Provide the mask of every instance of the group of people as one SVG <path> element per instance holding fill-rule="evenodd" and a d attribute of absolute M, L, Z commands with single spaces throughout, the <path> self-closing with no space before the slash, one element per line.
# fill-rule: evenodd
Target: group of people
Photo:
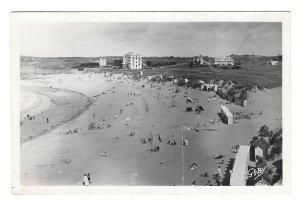
<path fill-rule="evenodd" d="M 217 179 L 216 179 L 214 183 L 210 183 L 212 182 L 209 180 L 208 181 L 205 185 L 206 186 L 221 186 L 222 185 L 220 181 Z"/>
<path fill-rule="evenodd" d="M 176 145 L 177 144 L 175 138 L 173 134 L 171 138 L 171 139 L 168 140 L 167 144 L 170 145 Z"/>
<path fill-rule="evenodd" d="M 221 154 L 218 155 L 213 158 L 216 159 L 221 159 L 225 157 L 225 155 Z"/>
<path fill-rule="evenodd" d="M 101 153 L 101 158 L 108 158 L 108 156 L 106 152 L 105 151 L 102 155 Z"/>
<path fill-rule="evenodd" d="M 129 135 L 129 137 L 132 137 L 136 134 L 135 131 L 132 131 Z"/>
<path fill-rule="evenodd" d="M 159 146 L 155 146 L 155 147 L 150 149 L 151 154 L 153 152 L 157 152 L 161 149 L 160 148 Z"/>
<path fill-rule="evenodd" d="M 85 186 L 89 186 L 91 184 L 91 180 L 90 173 L 86 173 L 88 174 L 84 174 L 83 179 L 83 185 Z"/>
<path fill-rule="evenodd" d="M 70 130 L 65 134 L 74 134 L 79 132 L 79 129 L 77 128 L 73 129 L 75 130 Z"/>
<path fill-rule="evenodd" d="M 240 146 L 239 145 L 235 145 L 237 146 L 232 147 L 232 151 L 233 153 L 237 153 Z"/>
<path fill-rule="evenodd" d="M 32 115 L 32 116 L 28 114 L 27 115 L 27 120 L 34 120 L 35 119 L 35 115 Z"/>

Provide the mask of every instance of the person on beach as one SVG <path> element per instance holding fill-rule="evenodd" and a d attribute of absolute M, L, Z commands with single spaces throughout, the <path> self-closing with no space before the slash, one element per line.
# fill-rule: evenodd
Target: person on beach
<path fill-rule="evenodd" d="M 189 144 L 188 140 L 187 139 L 186 137 L 183 142 L 184 147 L 185 146 L 188 146 Z"/>
<path fill-rule="evenodd" d="M 168 142 L 167 144 L 172 145 L 176 145 L 176 143 L 174 135 L 172 135 L 172 137 Z"/>
<path fill-rule="evenodd" d="M 122 109 L 120 109 L 120 114 L 122 114 Z"/>
<path fill-rule="evenodd" d="M 159 134 L 158 138 L 159 142 L 163 142 L 162 141 L 160 134 Z"/>
<path fill-rule="evenodd" d="M 217 178 L 214 185 L 215 186 L 220 186 L 221 184 L 219 180 Z"/>
<path fill-rule="evenodd" d="M 85 186 L 89 186 L 89 182 L 88 178 L 86 174 L 84 174 L 83 181 L 83 185 Z"/>
<path fill-rule="evenodd" d="M 91 183 L 90 173 L 88 173 L 87 176 L 88 182 Z"/>
<path fill-rule="evenodd" d="M 48 118 L 46 119 L 47 123 L 49 123 L 49 119 Z"/>
<path fill-rule="evenodd" d="M 222 170 L 219 165 L 218 170 L 218 174 L 220 179 L 222 176 Z"/>
<path fill-rule="evenodd" d="M 93 113 L 93 118 L 95 118 L 95 113 Z"/>

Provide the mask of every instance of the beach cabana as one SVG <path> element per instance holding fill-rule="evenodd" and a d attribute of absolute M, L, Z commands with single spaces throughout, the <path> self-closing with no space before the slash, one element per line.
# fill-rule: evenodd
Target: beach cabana
<path fill-rule="evenodd" d="M 244 107 L 246 107 L 248 102 L 247 99 L 243 99 L 245 100 L 242 100 L 241 105 Z"/>
<path fill-rule="evenodd" d="M 218 90 L 218 86 L 214 84 L 215 85 L 210 86 L 212 87 L 212 91 L 216 91 L 215 92 Z"/>
<path fill-rule="evenodd" d="M 230 178 L 230 186 L 246 186 L 248 175 L 248 164 L 250 152 L 250 146 L 246 145 L 240 145 L 234 161 L 234 163 L 232 171 Z"/>
<path fill-rule="evenodd" d="M 226 106 L 221 106 L 221 115 L 224 121 L 228 124 L 233 124 L 233 115 Z"/>
<path fill-rule="evenodd" d="M 202 80 L 198 80 L 198 83 L 203 84 L 204 84 L 206 83 Z"/>
<path fill-rule="evenodd" d="M 210 87 L 211 89 L 210 84 L 204 84 L 204 86 L 203 90 L 208 91 L 210 91 Z"/>
<path fill-rule="evenodd" d="M 268 151 L 270 147 L 270 144 L 267 138 L 262 137 L 258 137 L 253 143 L 254 143 L 255 151 L 255 155 L 260 157 L 263 158 L 267 157 L 269 153 Z"/>
<path fill-rule="evenodd" d="M 272 137 L 272 135 L 269 129 L 266 125 L 265 125 L 261 127 L 257 134 L 259 136 L 266 137 L 270 137 L 268 138 Z"/>
<path fill-rule="evenodd" d="M 204 85 L 202 83 L 200 86 L 200 90 L 203 90 L 204 89 Z"/>
<path fill-rule="evenodd" d="M 152 78 L 153 80 L 153 76 L 147 76 L 147 80 L 150 81 L 151 81 Z"/>

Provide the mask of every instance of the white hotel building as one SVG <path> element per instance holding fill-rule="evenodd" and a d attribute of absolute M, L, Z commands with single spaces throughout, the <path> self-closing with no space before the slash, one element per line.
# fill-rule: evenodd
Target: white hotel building
<path fill-rule="evenodd" d="M 217 57 L 219 58 L 215 58 L 214 63 L 216 65 L 234 65 L 234 60 L 230 57 Z"/>
<path fill-rule="evenodd" d="M 128 53 L 123 56 L 123 61 L 122 66 L 123 64 L 123 69 L 135 69 L 137 70 L 142 69 L 142 56 L 139 54 L 131 52 Z"/>

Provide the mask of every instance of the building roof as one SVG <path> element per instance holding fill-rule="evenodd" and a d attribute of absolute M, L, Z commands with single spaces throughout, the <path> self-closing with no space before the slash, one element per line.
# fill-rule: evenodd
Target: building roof
<path fill-rule="evenodd" d="M 221 106 L 221 108 L 226 115 L 227 116 L 234 116 L 232 114 L 226 106 Z"/>
<path fill-rule="evenodd" d="M 216 57 L 215 60 L 228 60 L 233 61 L 233 58 L 228 56 L 226 57 L 227 56 L 223 57 Z"/>
<path fill-rule="evenodd" d="M 129 52 L 124 55 L 136 56 L 140 56 L 142 55 L 137 53 L 131 52 Z"/>
<path fill-rule="evenodd" d="M 268 139 L 264 137 L 258 137 L 255 141 L 254 139 L 254 144 L 255 148 L 263 146 L 263 144 L 267 145 L 269 148 L 270 144 L 270 143 Z"/>
<path fill-rule="evenodd" d="M 248 159 L 250 150 L 250 146 L 246 145 L 240 145 L 238 152 L 236 155 L 236 156 L 232 172 L 230 179 L 230 185 L 241 186 L 246 185 L 246 179 L 248 168 Z"/>
<path fill-rule="evenodd" d="M 266 133 L 268 136 L 272 136 L 272 135 L 269 129 L 265 124 L 264 127 L 263 125 L 257 133 L 259 136 L 265 136 Z"/>

